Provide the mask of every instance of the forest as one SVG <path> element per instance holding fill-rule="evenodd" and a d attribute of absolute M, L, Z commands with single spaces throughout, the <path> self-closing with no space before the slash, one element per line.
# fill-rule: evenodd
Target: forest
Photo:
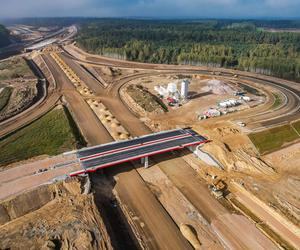
<path fill-rule="evenodd" d="M 0 48 L 1 48 L 10 44 L 9 33 L 7 29 L 2 25 L 0 23 Z"/>
<path fill-rule="evenodd" d="M 300 33 L 292 32 L 267 32 L 264 28 L 285 29 L 300 29 L 300 21 L 294 20 L 277 20 L 273 21 L 267 20 L 149 20 L 127 19 L 90 19 L 80 23 L 80 31 L 76 40 L 78 46 L 89 52 L 112 57 L 142 62 L 199 65 L 231 68 L 266 74 L 296 81 L 300 81 Z"/>

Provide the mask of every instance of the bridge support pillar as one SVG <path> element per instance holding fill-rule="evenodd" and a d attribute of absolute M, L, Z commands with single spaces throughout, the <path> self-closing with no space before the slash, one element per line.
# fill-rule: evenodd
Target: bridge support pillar
<path fill-rule="evenodd" d="M 147 168 L 149 167 L 149 161 L 148 157 L 145 157 L 145 160 L 144 167 Z"/>
<path fill-rule="evenodd" d="M 148 155 L 147 157 L 141 158 L 141 163 L 144 164 L 144 168 L 148 168 L 149 166 L 149 162 Z"/>
<path fill-rule="evenodd" d="M 188 149 L 193 153 L 196 155 L 197 155 L 198 150 L 198 146 L 189 146 Z"/>

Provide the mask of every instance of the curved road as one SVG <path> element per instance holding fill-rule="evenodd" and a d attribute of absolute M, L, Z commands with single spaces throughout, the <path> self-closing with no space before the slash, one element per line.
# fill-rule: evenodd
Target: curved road
<path fill-rule="evenodd" d="M 258 113 L 256 109 L 250 112 L 239 112 L 240 117 L 252 130 L 257 130 L 282 124 L 299 118 L 300 92 L 300 84 L 272 77 L 245 72 L 237 71 L 226 69 L 202 67 L 179 65 L 167 65 L 143 63 L 139 63 L 128 61 L 119 60 L 88 54 L 76 48 L 72 47 L 61 54 L 71 67 L 76 69 L 76 72 L 80 71 L 79 63 L 94 66 L 109 66 L 123 68 L 150 70 L 150 72 L 144 73 L 139 73 L 124 77 L 120 79 L 107 90 L 100 86 L 95 79 L 91 77 L 88 81 L 91 88 L 102 98 L 105 105 L 115 114 L 120 114 L 120 107 L 125 119 L 120 118 L 120 122 L 125 121 L 130 121 L 130 125 L 139 127 L 140 122 L 135 119 L 119 97 L 118 92 L 121 86 L 134 79 L 141 77 L 150 76 L 154 74 L 166 73 L 175 74 L 193 74 L 212 75 L 212 72 L 220 72 L 221 76 L 216 77 L 226 77 L 232 80 L 232 74 L 240 75 L 237 81 L 250 84 L 254 83 L 259 84 L 263 87 L 267 85 L 278 89 L 286 98 L 287 102 L 278 109 L 274 110 L 273 109 Z M 8 133 L 29 123 L 54 107 L 61 95 L 61 89 L 59 88 L 53 94 L 48 96 L 44 102 L 34 110 L 26 113 L 14 122 L 1 125 L 0 137 Z M 87 77 L 86 72 L 80 74 L 86 83 Z M 131 132 L 130 126 L 126 126 L 127 122 L 123 125 Z M 113 101 L 106 101 L 114 97 Z"/>
<path fill-rule="evenodd" d="M 171 157 L 166 161 L 167 156 L 154 157 L 154 161 L 157 160 L 159 168 L 171 179 L 175 186 L 179 188 L 182 193 L 210 223 L 220 225 L 218 231 L 220 238 L 230 238 L 228 242 L 235 248 L 247 248 L 251 245 L 256 244 L 262 248 L 253 233 L 243 232 L 245 234 L 236 234 L 242 228 L 242 222 L 237 220 L 209 194 L 205 187 L 200 184 L 194 172 L 190 167 L 183 159 Z M 173 244 L 172 238 L 176 233 L 176 227 L 170 227 L 160 221 L 164 218 L 162 208 L 163 206 L 157 204 L 147 186 L 138 174 L 140 172 L 129 166 L 122 165 L 122 169 L 127 169 L 123 172 L 116 168 L 107 169 L 105 174 L 110 174 L 116 178 L 116 184 L 115 189 L 121 199 L 122 203 L 128 205 L 134 216 L 142 220 L 149 230 L 148 232 L 143 230 L 142 236 L 147 240 L 152 238 L 156 239 L 147 243 L 156 248 L 174 249 L 179 247 Z M 134 79 L 161 73 L 157 71 L 153 72 L 138 73 L 123 77 L 106 89 L 72 59 L 64 54 L 60 56 L 66 63 L 81 79 L 85 79 L 85 83 L 96 95 L 101 101 L 120 122 L 133 136 L 137 136 L 149 133 L 149 129 L 132 113 L 120 97 L 119 92 L 123 85 Z M 177 74 L 180 73 L 191 73 L 187 69 L 179 72 L 176 70 L 165 70 L 163 73 Z M 229 219 L 225 219 L 219 215 L 224 213 Z M 267 243 L 266 239 L 256 231 L 263 238 L 262 242 Z M 230 224 L 230 228 L 223 227 Z M 169 241 L 166 245 L 162 245 L 168 240 Z M 245 218 L 245 224 L 249 223 Z M 135 225 L 139 225 L 138 221 Z M 180 242 L 183 240 L 178 238 Z"/>
<path fill-rule="evenodd" d="M 84 64 L 92 66 L 109 66 L 123 68 L 140 69 L 149 71 L 149 73 L 139 73 L 128 76 L 126 76 L 115 83 L 106 94 L 111 97 L 119 97 L 116 93 L 121 86 L 134 79 L 161 73 L 178 74 L 198 74 L 211 76 L 213 72 L 218 72 L 221 74 L 215 77 L 225 78 L 250 85 L 259 85 L 262 87 L 269 86 L 282 93 L 285 98 L 286 102 L 278 107 L 264 112 L 257 112 L 256 108 L 249 112 L 239 112 L 239 116 L 248 124 L 251 129 L 256 130 L 279 125 L 299 118 L 300 114 L 300 84 L 272 77 L 245 72 L 226 69 L 202 67 L 179 65 L 167 65 L 143 63 L 138 63 L 129 61 L 125 61 L 87 54 L 76 48 L 76 53 L 71 52 L 75 50 L 72 47 L 72 50 L 69 49 L 62 53 L 64 60 Z M 231 78 L 235 74 L 239 75 L 238 79 Z"/>
<path fill-rule="evenodd" d="M 65 53 L 61 53 L 61 57 L 88 86 L 104 104 L 120 122 L 132 135 L 137 136 L 149 133 L 149 129 L 132 113 L 121 99 L 119 94 L 120 88 L 129 82 L 134 79 L 161 73 L 176 74 L 196 74 L 211 75 L 212 69 L 201 67 L 193 67 L 170 65 L 161 65 L 143 64 L 110 59 L 106 58 L 105 59 L 97 58 L 96 62 L 87 57 L 87 60 L 77 59 Z M 137 171 L 129 164 L 124 167 L 123 172 L 118 171 L 112 174 L 117 177 L 115 187 L 120 198 L 128 207 L 133 214 L 145 225 L 137 228 L 146 243 L 154 248 L 190 249 L 190 247 L 179 231 L 177 227 L 172 219 L 143 181 Z M 58 87 L 57 92 L 63 95 L 68 103 L 71 111 L 83 134 L 87 139 L 91 145 L 107 142 L 112 140 L 112 138 L 94 114 L 85 101 L 83 97 L 79 94 L 63 72 L 55 62 L 50 55 L 42 55 L 45 61 L 50 70 L 54 75 Z M 182 190 L 185 196 L 189 197 L 193 204 L 198 204 L 199 200 L 199 188 L 191 183 L 198 183 L 193 172 L 187 164 L 179 158 L 169 163 L 160 163 L 160 167 L 173 178 L 174 183 L 179 187 L 188 186 Z M 280 82 L 272 82 L 272 80 L 241 75 L 237 80 L 247 83 L 255 82 L 256 84 L 274 86 L 287 97 L 287 102 L 275 111 L 276 119 L 285 119 L 289 116 L 298 115 L 299 93 L 294 88 L 284 81 Z M 136 68 L 142 69 L 148 71 L 142 73 L 138 73 L 120 78 L 113 84 L 109 88 L 105 88 L 83 69 L 78 63 L 82 62 L 97 66 L 108 64 L 115 67 Z M 252 115 L 258 115 L 268 119 L 273 115 L 268 110 L 259 106 L 251 110 Z M 222 69 L 222 76 L 232 80 L 232 71 Z M 243 243 L 243 237 L 237 237 L 237 246 Z M 210 202 L 213 209 L 217 206 L 213 198 Z M 240 113 L 249 116 L 250 112 Z M 175 161 L 179 165 L 174 168 Z M 206 205 L 207 199 L 202 198 Z M 137 227 L 142 223 L 135 223 Z M 40 112 L 36 110 L 35 116 Z M 206 194 L 201 193 L 204 198 Z M 207 213 L 206 209 L 202 213 Z"/>

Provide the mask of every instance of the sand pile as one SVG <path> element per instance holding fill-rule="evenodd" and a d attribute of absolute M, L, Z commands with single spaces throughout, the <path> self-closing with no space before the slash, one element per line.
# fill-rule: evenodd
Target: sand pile
<path fill-rule="evenodd" d="M 115 76 L 119 74 L 119 71 L 118 70 L 111 67 L 106 66 L 101 68 L 103 73 L 107 75 L 113 77 L 111 76 Z"/>
<path fill-rule="evenodd" d="M 219 136 L 223 137 L 226 136 L 240 133 L 240 130 L 236 128 L 230 127 L 224 127 L 220 128 L 220 127 L 213 130 L 217 132 Z"/>
<path fill-rule="evenodd" d="M 248 174 L 260 174 L 271 175 L 276 173 L 273 167 L 263 161 L 259 156 L 253 145 L 247 136 L 241 132 L 239 128 L 229 122 L 223 122 L 203 127 L 193 127 L 197 132 L 208 137 L 212 142 L 208 143 L 203 146 L 203 150 L 209 153 L 213 156 L 224 166 L 225 170 L 230 171 L 240 172 Z"/>
<path fill-rule="evenodd" d="M 180 230 L 182 234 L 191 244 L 194 248 L 196 250 L 201 249 L 201 244 L 197 236 L 196 230 L 189 225 L 183 224 L 180 225 Z"/>
<path fill-rule="evenodd" d="M 241 148 L 232 150 L 228 146 L 228 145 L 220 142 L 214 141 L 203 146 L 203 149 L 207 152 L 211 154 L 225 167 L 227 171 L 232 171 L 248 173 L 260 174 L 271 175 L 275 173 L 275 170 L 260 159 Z"/>
<path fill-rule="evenodd" d="M 234 93 L 234 89 L 222 81 L 214 79 L 212 80 L 207 81 L 207 85 L 201 89 L 206 92 L 211 92 L 217 95 L 221 95 L 232 94 Z"/>

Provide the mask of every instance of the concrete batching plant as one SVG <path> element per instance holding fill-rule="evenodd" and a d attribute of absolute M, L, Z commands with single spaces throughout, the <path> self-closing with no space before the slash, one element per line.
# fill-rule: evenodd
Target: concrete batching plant
<path fill-rule="evenodd" d="M 177 83 L 176 82 L 172 82 L 167 85 L 167 87 L 164 87 L 159 85 L 154 87 L 154 90 L 158 93 L 160 97 L 168 99 L 167 100 L 169 105 L 172 106 L 175 104 L 180 104 L 180 101 L 184 101 L 187 100 L 188 96 L 189 83 L 191 83 L 187 80 L 183 80 L 181 83 L 181 86 L 180 93 L 177 87 Z"/>

